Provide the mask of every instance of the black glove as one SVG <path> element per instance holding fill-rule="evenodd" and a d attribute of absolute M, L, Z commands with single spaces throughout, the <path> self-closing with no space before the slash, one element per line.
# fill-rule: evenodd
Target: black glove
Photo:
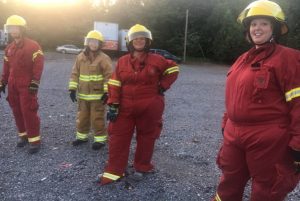
<path fill-rule="evenodd" d="M 77 102 L 76 94 L 76 90 L 69 90 L 70 94 L 69 92 L 70 99 L 71 97 L 72 102 Z"/>
<path fill-rule="evenodd" d="M 36 81 L 31 81 L 31 82 L 28 88 L 29 88 L 29 92 L 33 94 L 36 93 L 37 93 L 39 86 L 38 82 Z"/>
<path fill-rule="evenodd" d="M 295 170 L 295 174 L 299 174 L 300 172 L 300 151 L 297 151 L 293 149 L 291 149 L 291 153 L 294 160 Z"/>
<path fill-rule="evenodd" d="M 107 114 L 107 120 L 108 120 L 112 122 L 116 121 L 118 115 L 119 109 L 119 105 L 117 104 L 111 104 L 113 105 L 109 105 L 109 108 Z"/>
<path fill-rule="evenodd" d="M 6 85 L 1 83 L 0 81 L 0 99 L 1 97 L 1 93 L 4 93 L 5 95 L 5 89 Z"/>
<path fill-rule="evenodd" d="M 106 91 L 102 96 L 100 100 L 101 100 L 101 101 L 104 106 L 107 102 L 108 98 L 108 94 Z"/>
<path fill-rule="evenodd" d="M 159 92 L 158 90 L 159 94 L 159 95 L 164 96 L 164 92 L 167 90 L 163 89 L 165 88 L 159 87 Z"/>

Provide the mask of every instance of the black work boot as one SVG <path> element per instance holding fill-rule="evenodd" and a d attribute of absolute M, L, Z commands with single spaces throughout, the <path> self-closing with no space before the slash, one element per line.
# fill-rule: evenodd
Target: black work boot
<path fill-rule="evenodd" d="M 145 175 L 145 173 L 141 172 L 139 172 L 135 171 L 132 175 L 129 175 L 129 178 L 134 181 L 139 181 L 143 180 L 143 179 Z"/>
<path fill-rule="evenodd" d="M 154 170 L 151 170 L 147 172 L 143 172 L 137 171 L 135 170 L 132 174 L 128 175 L 128 179 L 135 182 L 138 182 L 144 179 L 147 175 L 156 173 L 156 170 L 152 169 Z"/>
<path fill-rule="evenodd" d="M 29 151 L 28 149 L 29 154 L 33 154 L 38 152 L 40 149 L 41 145 L 39 144 L 30 144 L 29 147 Z"/>
<path fill-rule="evenodd" d="M 26 146 L 28 143 L 28 139 L 23 137 L 20 137 L 17 142 L 17 147 L 21 148 L 22 147 Z"/>
<path fill-rule="evenodd" d="M 88 142 L 88 140 L 83 140 L 77 139 L 73 141 L 72 144 L 73 146 L 77 146 L 82 144 Z"/>
<path fill-rule="evenodd" d="M 105 144 L 100 142 L 94 142 L 92 145 L 92 149 L 95 150 L 100 150 L 103 146 L 104 148 Z"/>

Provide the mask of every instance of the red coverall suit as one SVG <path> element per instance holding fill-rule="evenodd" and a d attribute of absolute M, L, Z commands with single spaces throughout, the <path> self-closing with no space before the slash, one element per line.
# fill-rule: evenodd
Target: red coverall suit
<path fill-rule="evenodd" d="M 2 83 L 8 84 L 8 95 L 7 99 L 11 108 L 13 112 L 20 137 L 27 137 L 30 143 L 40 143 L 40 121 L 39 117 L 37 113 L 38 109 L 37 94 L 30 94 L 28 88 L 32 80 L 39 82 L 41 77 L 42 72 L 44 63 L 43 53 L 38 43 L 28 38 L 24 38 L 21 42 L 17 44 L 13 41 L 5 50 L 4 63 L 2 77 Z"/>
<path fill-rule="evenodd" d="M 217 159 L 217 163 L 222 171 L 220 183 L 217 189 L 217 194 L 214 200 L 219 201 L 238 201 L 242 200 L 245 185 L 250 178 L 252 178 L 251 196 L 251 201 L 282 201 L 288 193 L 295 188 L 299 180 L 299 175 L 295 175 L 295 168 L 293 165 L 293 160 L 289 151 L 289 146 L 300 151 L 300 52 L 274 43 L 269 43 L 257 49 L 253 48 L 244 54 L 236 61 L 227 74 L 226 91 L 226 112 L 224 116 L 223 129 L 225 125 L 223 145 L 220 151 Z"/>
<path fill-rule="evenodd" d="M 133 59 L 129 53 L 119 59 L 116 69 L 108 83 L 109 95 L 108 104 L 116 103 L 120 104 L 118 116 L 116 122 L 110 122 L 108 127 L 109 137 L 109 156 L 108 163 L 103 174 L 101 184 L 109 183 L 118 179 L 124 175 L 127 166 L 131 140 L 134 132 L 136 129 L 136 136 L 137 144 L 134 161 L 134 167 L 136 171 L 145 172 L 151 171 L 153 167 L 151 160 L 154 148 L 155 140 L 159 137 L 162 127 L 162 116 L 164 108 L 164 97 L 158 93 L 160 87 L 166 90 L 170 88 L 171 84 L 176 80 L 179 72 L 179 68 L 176 63 L 166 59 L 156 54 L 146 53 L 139 59 Z"/>

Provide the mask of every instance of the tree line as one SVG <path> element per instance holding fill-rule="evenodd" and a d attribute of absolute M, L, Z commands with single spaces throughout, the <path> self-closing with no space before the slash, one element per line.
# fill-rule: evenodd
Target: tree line
<path fill-rule="evenodd" d="M 72 43 L 81 46 L 83 45 L 83 39 L 87 32 L 93 29 L 93 21 L 101 21 L 118 23 L 120 29 L 127 29 L 137 23 L 143 24 L 151 30 L 153 35 L 153 47 L 165 49 L 179 56 L 183 54 L 184 35 L 186 15 L 186 10 L 189 9 L 189 16 L 187 42 L 187 55 L 190 57 L 203 57 L 214 61 L 227 62 L 231 62 L 239 55 L 251 46 L 246 42 L 242 25 L 238 24 L 236 20 L 239 13 L 252 1 L 248 0 L 212 0 L 208 1 L 204 0 L 116 0 L 114 4 L 108 4 L 109 0 L 104 0 L 99 4 L 95 6 L 91 0 L 79 0 L 76 4 L 68 6 L 45 6 L 41 7 L 33 6 L 17 0 L 0 1 L 0 23 L 4 24 L 8 15 L 17 14 L 22 16 L 28 21 L 28 34 L 40 43 L 44 49 L 53 49 L 58 45 Z M 300 5 L 298 0 L 274 0 L 284 9 L 289 27 L 289 34 L 283 37 L 280 42 L 288 46 L 295 48 L 300 49 Z"/>

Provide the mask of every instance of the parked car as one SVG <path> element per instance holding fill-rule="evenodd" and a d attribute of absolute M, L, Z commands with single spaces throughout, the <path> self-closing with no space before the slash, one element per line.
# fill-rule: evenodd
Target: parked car
<path fill-rule="evenodd" d="M 77 46 L 69 44 L 67 45 L 58 46 L 56 49 L 56 51 L 60 52 L 64 54 L 66 53 L 75 54 L 79 54 L 82 50 L 82 49 L 77 47 Z"/>
<path fill-rule="evenodd" d="M 181 63 L 181 58 L 178 57 L 165 50 L 161 49 L 150 49 L 150 52 L 157 54 L 159 54 L 166 58 L 167 59 L 169 59 L 175 61 L 177 63 Z"/>

